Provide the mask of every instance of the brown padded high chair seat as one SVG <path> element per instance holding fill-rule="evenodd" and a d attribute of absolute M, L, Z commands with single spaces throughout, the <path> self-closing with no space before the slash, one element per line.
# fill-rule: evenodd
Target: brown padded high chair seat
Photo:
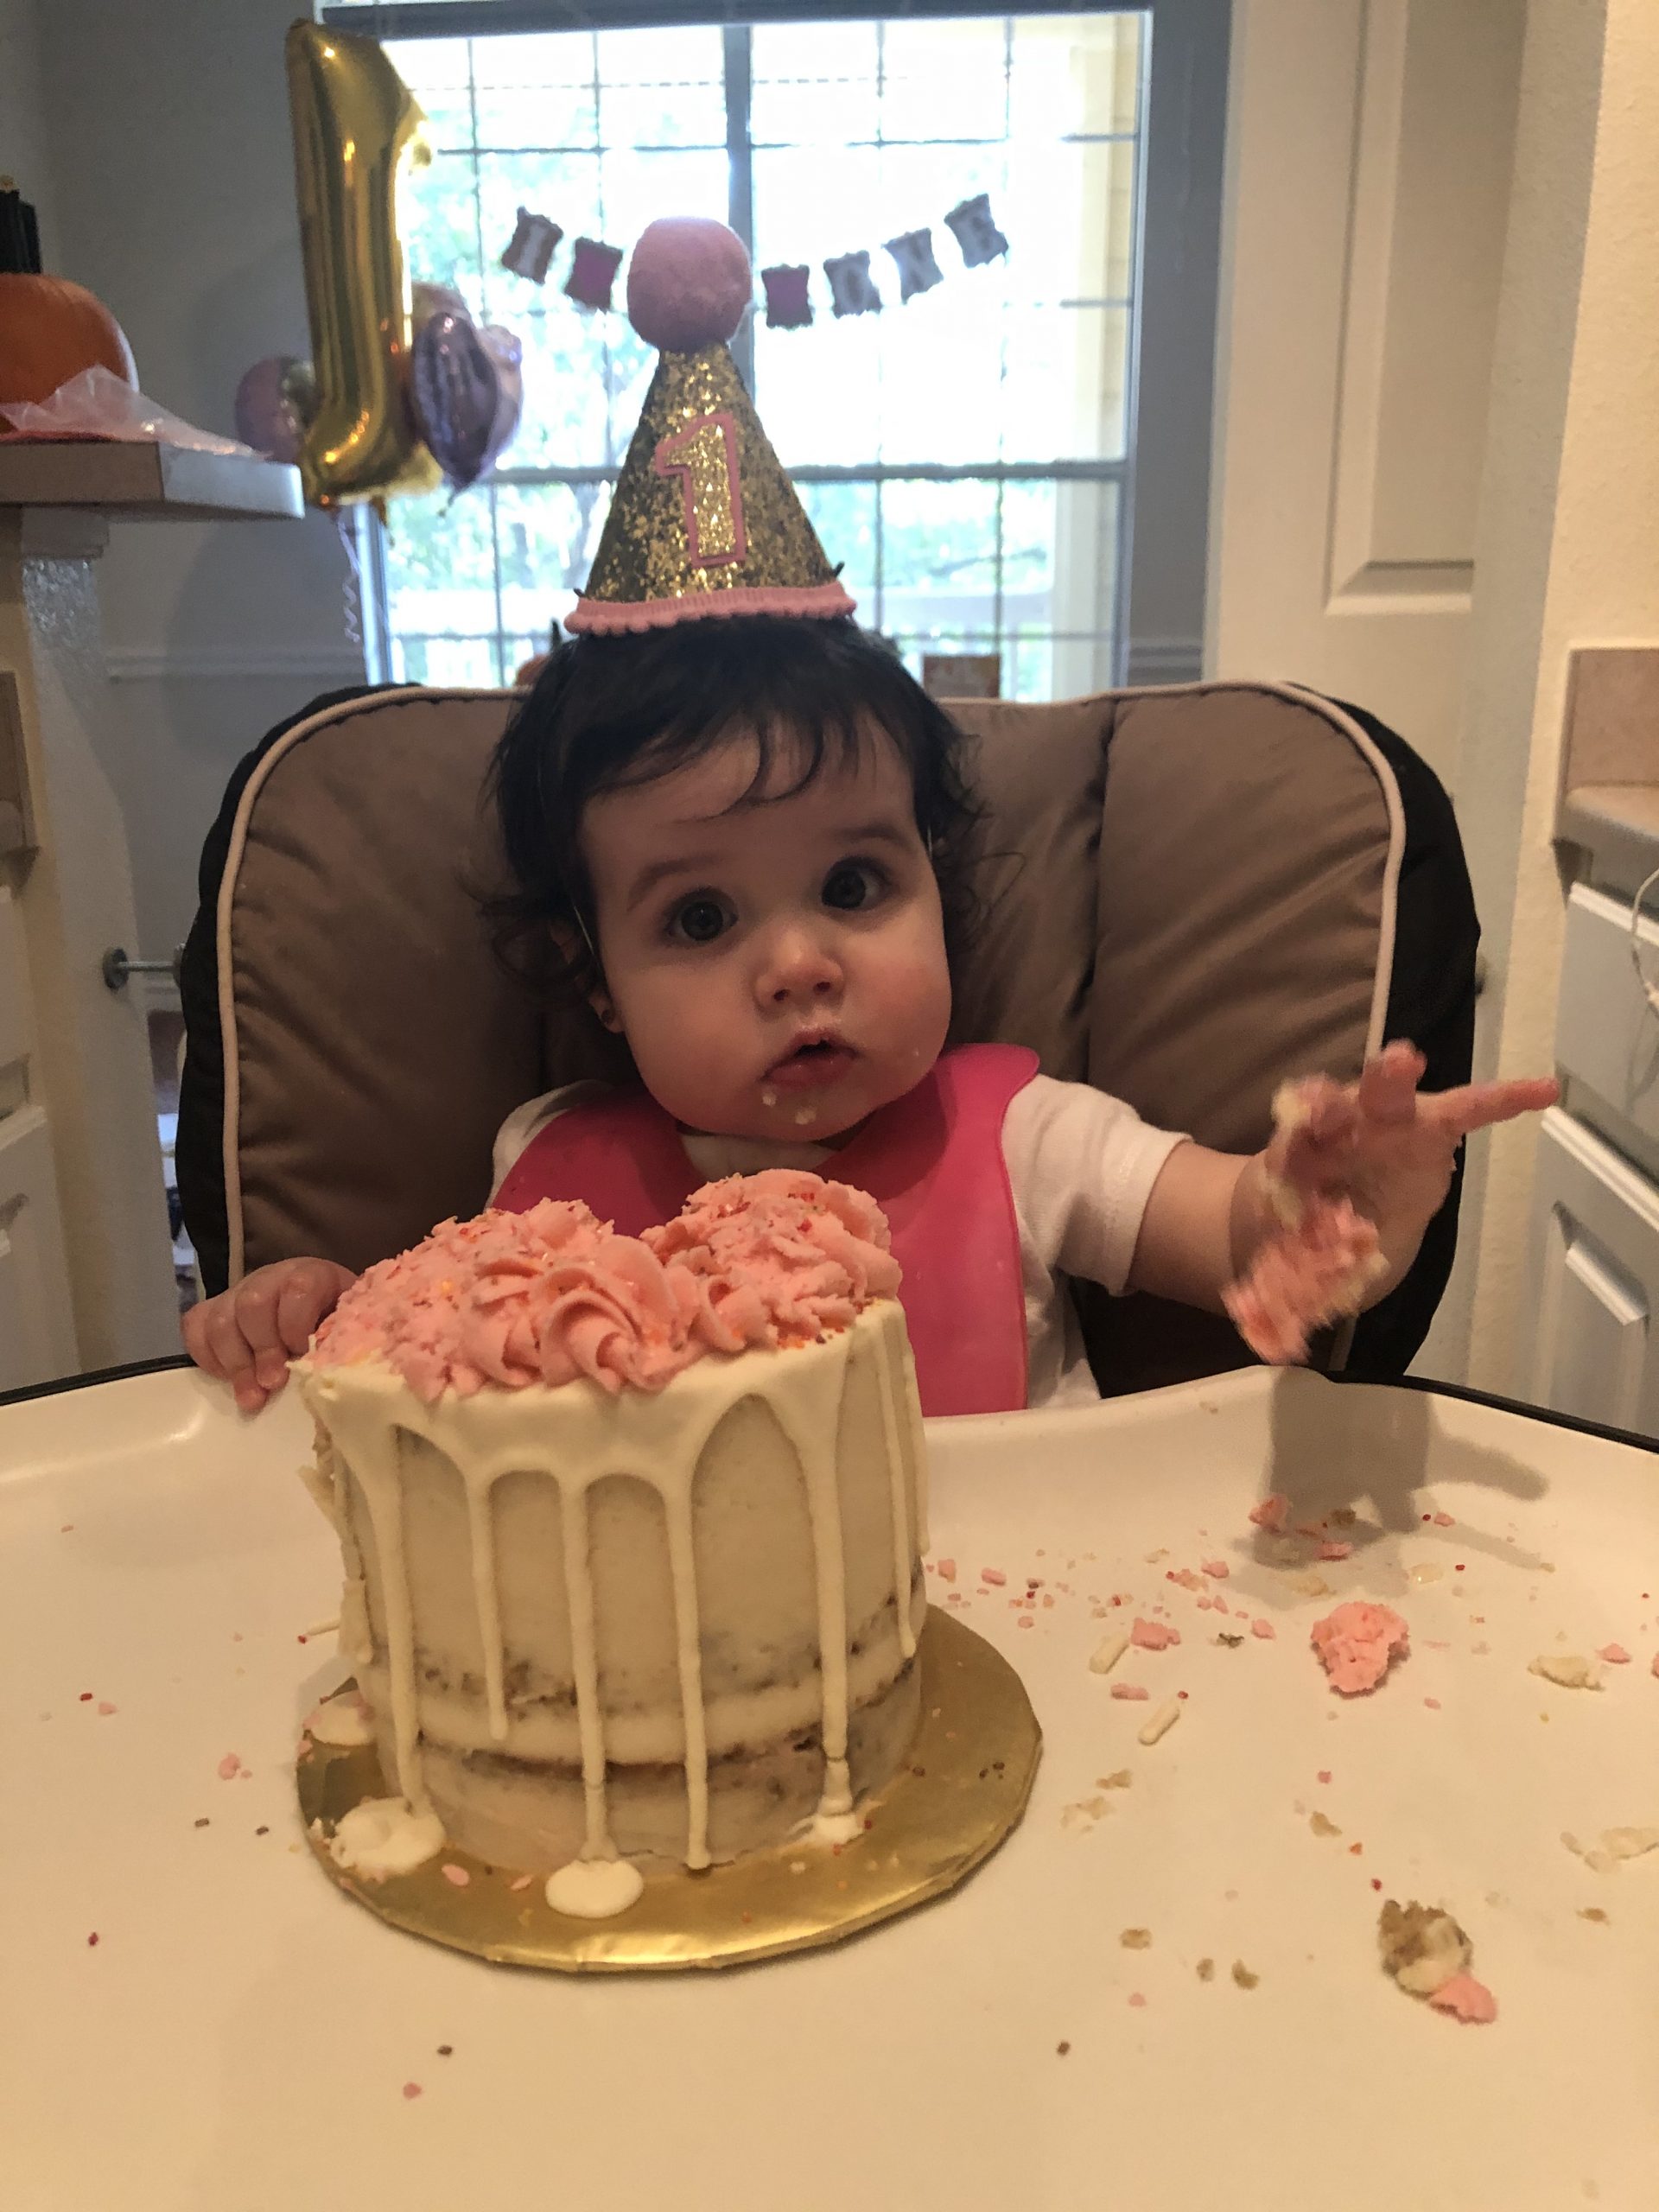
<path fill-rule="evenodd" d="M 1148 1120 L 1229 1150 L 1259 1148 L 1278 1082 L 1315 1069 L 1348 1077 L 1387 1036 L 1411 1035 L 1429 1058 L 1428 1088 L 1467 1081 L 1472 1040 L 1475 915 L 1450 802 L 1427 766 L 1374 719 L 1287 685 L 1213 683 L 1110 694 L 1053 705 L 960 702 L 951 710 L 976 739 L 976 778 L 990 814 L 983 937 L 957 996 L 956 1038 L 1028 1044 L 1051 1076 L 1091 1083 L 1130 1102 Z M 403 688 L 334 696 L 272 734 L 238 772 L 202 859 L 202 899 L 183 975 L 188 1042 L 177 1151 L 184 1211 L 209 1293 L 272 1259 L 315 1252 L 359 1269 L 486 1201 L 493 1136 L 510 1109 L 561 1082 L 626 1072 L 626 1052 L 586 1011 L 543 1010 L 493 963 L 472 891 L 493 875 L 493 832 L 480 805 L 480 782 L 515 694 Z M 1084 1335 L 1103 1389 L 1134 1389 L 1245 1364 L 1249 1357 L 1227 1321 L 1141 1297 L 1115 1300 L 1081 1286 Z M 1356 1326 L 1347 1363 L 1382 1375 L 1404 1370 L 1442 1292 L 1455 1238 L 1456 1188 L 1405 1283 Z"/>

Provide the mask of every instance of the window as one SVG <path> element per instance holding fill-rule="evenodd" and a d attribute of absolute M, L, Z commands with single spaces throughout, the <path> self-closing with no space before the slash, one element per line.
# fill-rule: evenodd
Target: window
<path fill-rule="evenodd" d="M 918 674 L 924 654 L 998 655 L 1004 696 L 1068 696 L 1114 681 L 1121 628 L 1147 17 L 1128 13 L 667 28 L 390 41 L 388 51 L 429 116 L 435 160 L 416 183 L 406 230 L 413 276 L 460 289 L 480 320 L 505 322 L 524 343 L 524 425 L 492 481 L 454 500 L 405 501 L 392 507 L 383 565 L 391 675 L 435 683 L 496 683 L 545 642 L 585 575 L 655 360 L 621 314 L 586 312 L 562 293 L 570 239 L 583 234 L 625 246 L 659 213 L 704 213 L 730 221 L 751 244 L 756 270 L 782 261 L 811 267 L 815 321 L 809 329 L 768 330 L 760 313 L 736 345 L 767 430 L 868 624 L 891 637 Z M 541 289 L 499 266 L 520 205 L 551 216 L 567 236 Z M 969 270 L 942 219 L 982 191 L 1011 245 L 1007 257 Z M 884 310 L 835 320 L 822 262 L 866 247 Z M 928 226 L 945 281 L 901 306 L 887 238 Z"/>

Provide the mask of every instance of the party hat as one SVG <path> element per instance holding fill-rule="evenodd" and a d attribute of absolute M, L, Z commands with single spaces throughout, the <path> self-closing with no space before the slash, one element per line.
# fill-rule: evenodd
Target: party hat
<path fill-rule="evenodd" d="M 648 226 L 634 248 L 626 280 L 629 320 L 661 356 L 616 488 L 586 588 L 565 623 L 573 632 L 643 632 L 689 620 L 762 613 L 830 618 L 851 613 L 855 603 L 842 587 L 762 428 L 727 346 L 753 300 L 747 252 L 733 232 L 713 220 L 679 217 Z"/>

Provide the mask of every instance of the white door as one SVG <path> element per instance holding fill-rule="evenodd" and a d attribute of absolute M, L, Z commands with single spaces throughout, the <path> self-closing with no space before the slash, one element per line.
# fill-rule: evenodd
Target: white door
<path fill-rule="evenodd" d="M 105 537 L 104 524 L 64 511 L 0 510 L 0 893 L 6 900 L 0 956 L 0 1389 L 179 1350 L 176 1301 L 144 1011 L 135 990 L 111 993 L 99 971 L 106 948 L 137 950 L 125 830 L 95 742 L 111 709 L 103 665 L 93 563 Z"/>
<path fill-rule="evenodd" d="M 1236 0 L 1230 74 L 1205 666 L 1208 676 L 1286 677 L 1370 709 L 1407 738 L 1454 785 L 1475 529 L 1526 11 L 1522 0 Z"/>
<path fill-rule="evenodd" d="M 1655 1332 L 1659 1309 L 1659 1189 L 1583 1125 L 1557 1109 L 1545 1116 L 1538 1143 L 1529 1274 L 1529 1309 L 1536 1316 L 1529 1399 L 1558 1411 L 1648 1433 L 1659 1433 L 1659 1348 Z"/>

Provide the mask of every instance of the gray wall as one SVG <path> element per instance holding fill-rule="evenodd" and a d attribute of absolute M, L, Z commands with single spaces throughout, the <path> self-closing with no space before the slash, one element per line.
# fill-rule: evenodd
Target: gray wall
<path fill-rule="evenodd" d="M 48 147 L 50 181 L 41 194 L 48 249 L 58 271 L 87 285 L 111 307 L 130 337 L 145 392 L 193 423 L 230 435 L 235 385 L 245 367 L 267 353 L 308 353 L 282 52 L 296 0 L 155 0 L 121 9 L 100 0 L 33 0 L 40 82 L 35 133 Z M 194 906 L 194 870 L 201 841 L 236 760 L 269 727 L 321 690 L 360 676 L 361 655 L 347 644 L 344 616 L 345 562 L 332 521 L 313 514 L 301 523 L 117 524 L 100 576 L 106 651 L 115 678 L 102 752 L 128 823 L 143 950 L 164 953 L 182 937 Z M 31 0 L 1 0 L 0 27 L 28 30 Z"/>
<path fill-rule="evenodd" d="M 1146 683 L 1196 679 L 1201 673 L 1230 0 L 1153 0 L 1153 81 L 1147 136 L 1147 184 L 1133 534 L 1128 605 L 1126 681 Z"/>

